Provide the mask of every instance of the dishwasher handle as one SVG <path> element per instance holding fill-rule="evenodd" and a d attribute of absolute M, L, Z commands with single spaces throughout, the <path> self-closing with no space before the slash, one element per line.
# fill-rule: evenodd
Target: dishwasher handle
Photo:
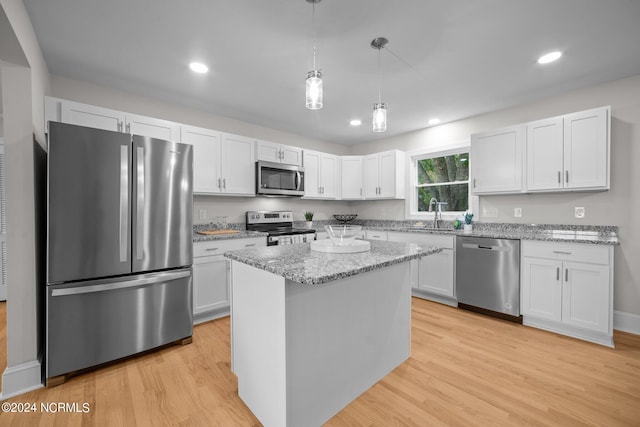
<path fill-rule="evenodd" d="M 463 243 L 461 248 L 468 249 L 486 250 L 501 251 L 508 251 L 511 249 L 507 246 L 490 246 L 478 244 Z"/>

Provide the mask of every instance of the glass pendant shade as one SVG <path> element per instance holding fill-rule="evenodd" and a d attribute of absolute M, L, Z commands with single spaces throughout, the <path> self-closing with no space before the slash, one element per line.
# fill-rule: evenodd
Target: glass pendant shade
<path fill-rule="evenodd" d="M 387 128 L 387 109 L 386 103 L 374 103 L 373 106 L 373 132 L 385 132 Z"/>
<path fill-rule="evenodd" d="M 306 108 L 313 110 L 317 109 L 321 109 L 323 105 L 323 88 L 322 75 L 321 71 L 316 70 L 312 70 L 307 73 L 306 80 Z"/>

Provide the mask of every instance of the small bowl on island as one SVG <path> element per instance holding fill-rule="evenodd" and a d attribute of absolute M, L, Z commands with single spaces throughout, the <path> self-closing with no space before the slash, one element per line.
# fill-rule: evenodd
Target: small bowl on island
<path fill-rule="evenodd" d="M 363 226 L 355 225 L 325 225 L 325 230 L 326 230 L 334 245 L 339 246 L 348 246 L 352 245 L 353 241 L 359 236 Z"/>

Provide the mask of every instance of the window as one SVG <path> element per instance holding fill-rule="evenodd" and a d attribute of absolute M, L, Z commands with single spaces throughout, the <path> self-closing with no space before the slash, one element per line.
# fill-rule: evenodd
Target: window
<path fill-rule="evenodd" d="M 469 189 L 469 171 L 470 163 L 468 146 L 438 152 L 422 153 L 415 153 L 410 158 L 411 165 L 409 169 L 411 174 L 409 178 L 410 192 L 408 199 L 408 218 L 430 218 L 434 215 L 429 213 L 429 205 L 432 201 L 432 210 L 436 210 L 438 205 L 443 212 L 455 213 L 456 217 L 459 213 L 471 210 L 472 202 Z"/>

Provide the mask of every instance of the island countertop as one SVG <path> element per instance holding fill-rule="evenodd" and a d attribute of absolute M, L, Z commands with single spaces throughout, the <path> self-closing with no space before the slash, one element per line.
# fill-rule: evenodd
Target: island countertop
<path fill-rule="evenodd" d="M 440 248 L 426 248 L 415 244 L 383 241 L 371 241 L 371 251 L 349 254 L 334 254 L 312 251 L 309 243 L 253 248 L 226 252 L 224 256 L 228 258 L 283 277 L 292 281 L 308 285 L 321 284 L 399 263 L 405 262 L 425 256 L 440 252 Z"/>

